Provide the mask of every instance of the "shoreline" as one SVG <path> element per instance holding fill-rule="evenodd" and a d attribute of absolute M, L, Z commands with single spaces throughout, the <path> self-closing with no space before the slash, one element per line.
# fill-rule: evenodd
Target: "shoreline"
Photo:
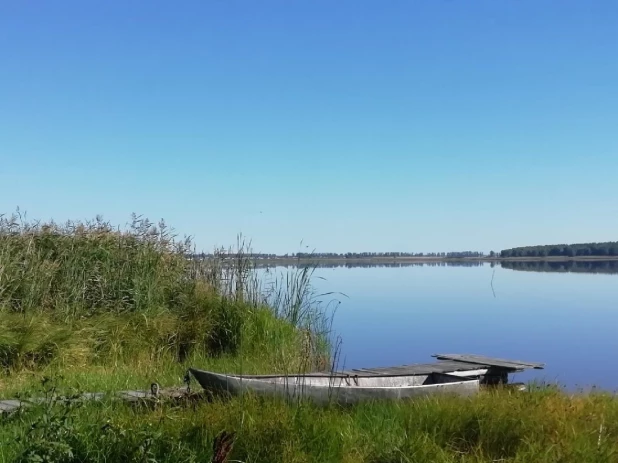
<path fill-rule="evenodd" d="M 459 258 L 437 257 L 364 257 L 354 258 L 310 257 L 296 258 L 292 257 L 268 258 L 254 258 L 254 261 L 261 264 L 286 265 L 308 264 L 317 263 L 346 264 L 382 264 L 405 263 L 428 263 L 469 262 L 473 263 L 482 262 L 496 263 L 501 262 L 589 262 L 618 261 L 618 256 L 577 256 L 573 257 L 559 256 L 550 256 L 546 257 L 509 257 L 505 258 L 497 257 L 465 257 Z"/>

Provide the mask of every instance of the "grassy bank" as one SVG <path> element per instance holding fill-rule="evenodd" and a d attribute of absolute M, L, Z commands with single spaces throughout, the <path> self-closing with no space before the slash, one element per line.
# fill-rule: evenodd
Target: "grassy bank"
<path fill-rule="evenodd" d="M 176 239 L 165 224 L 154 224 L 136 217 L 127 229 L 121 231 L 98 219 L 88 223 L 35 224 L 14 216 L 0 219 L 0 397 L 70 395 L 77 392 L 114 391 L 131 388 L 147 389 L 153 381 L 165 386 L 180 386 L 189 365 L 214 370 L 252 373 L 293 372 L 328 368 L 332 358 L 325 336 L 327 318 L 311 288 L 311 270 L 306 268 L 288 273 L 266 286 L 255 277 L 254 264 L 244 257 L 242 240 L 235 254 L 206 261 L 186 260 L 192 243 Z M 47 403 L 0 418 L 0 461 L 63 462 L 133 461 L 140 462 L 209 462 L 213 460 L 215 438 L 222 432 L 234 433 L 229 461 L 256 462 L 489 462 L 493 461 L 542 462 L 618 461 L 618 401 L 608 395 L 570 396 L 555 390 L 543 388 L 522 394 L 504 390 L 486 391 L 472 399 L 441 398 L 405 403 L 368 403 L 349 408 L 316 408 L 310 404 L 258 399 L 249 395 L 231 399 L 190 400 L 137 406 L 110 400 L 82 403 L 77 399 L 57 404 L 52 397 Z"/>
<path fill-rule="evenodd" d="M 222 430 L 236 434 L 229 460 L 248 462 L 449 462 L 614 462 L 618 456 L 618 402 L 607 396 L 569 397 L 557 391 L 541 390 L 528 393 L 486 392 L 472 399 L 445 398 L 407 403 L 366 403 L 353 408 L 316 408 L 308 404 L 291 405 L 275 400 L 262 400 L 248 396 L 231 400 L 135 408 L 119 402 L 92 403 L 80 407 L 76 404 L 32 410 L 6 418 L 0 427 L 0 460 L 5 461 L 40 461 L 35 457 L 50 455 L 50 461 L 210 462 L 213 454 L 213 442 Z"/>
<path fill-rule="evenodd" d="M 247 372 L 270 371 L 297 371 L 325 366 L 328 351 L 321 333 L 325 319 L 312 303 L 308 270 L 289 276 L 284 289 L 279 281 L 269 288 L 261 287 L 252 271 L 251 262 L 244 258 L 242 242 L 233 258 L 207 262 L 189 261 L 185 257 L 192 244 L 187 240 L 178 241 L 164 223 L 156 225 L 136 217 L 126 230 L 120 231 L 100 220 L 85 223 L 45 224 L 27 222 L 18 216 L 0 218 L 0 391 L 2 397 L 33 384 L 44 375 L 62 374 L 71 387 L 136 387 L 152 380 L 177 383 L 188 365 Z"/>

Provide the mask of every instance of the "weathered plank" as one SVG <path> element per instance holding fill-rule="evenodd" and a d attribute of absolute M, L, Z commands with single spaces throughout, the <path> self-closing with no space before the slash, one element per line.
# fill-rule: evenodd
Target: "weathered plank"
<path fill-rule="evenodd" d="M 171 387 L 158 390 L 155 395 L 151 387 L 151 390 L 130 390 L 120 391 L 116 393 L 116 396 L 127 401 L 137 401 L 141 399 L 161 398 L 162 399 L 177 399 L 185 396 L 189 393 L 186 387 Z"/>
<path fill-rule="evenodd" d="M 121 399 L 129 402 L 133 401 L 137 401 L 141 399 L 145 399 L 151 397 L 152 397 L 152 393 L 148 391 L 142 390 L 128 390 L 124 391 L 120 391 L 115 394 Z"/>
<path fill-rule="evenodd" d="M 480 370 L 497 369 L 504 369 L 514 371 L 518 371 L 528 368 L 542 368 L 544 364 L 539 364 L 527 362 L 512 361 L 481 356 L 461 354 L 441 354 L 433 356 L 439 358 L 439 361 L 432 363 L 412 364 L 392 366 L 348 369 L 333 371 L 325 371 L 305 373 L 304 376 L 357 376 L 361 377 L 372 376 L 421 375 L 435 373 L 448 373 L 457 372 L 464 373 L 469 371 L 473 374 Z M 252 377 L 272 377 L 280 375 L 252 375 Z"/>
<path fill-rule="evenodd" d="M 100 392 L 96 393 L 85 393 L 80 396 L 83 400 L 101 400 L 105 398 L 107 394 Z"/>
<path fill-rule="evenodd" d="M 470 364 L 476 364 L 513 370 L 536 369 L 544 369 L 544 363 L 518 361 L 520 360 L 512 360 L 497 358 L 483 356 L 472 354 L 435 354 L 431 356 L 441 360 L 448 360 L 462 362 Z"/>
<path fill-rule="evenodd" d="M 0 403 L 0 414 L 3 413 L 7 413 L 12 412 L 20 408 L 25 405 L 24 403 L 18 400 L 1 400 Z"/>
<path fill-rule="evenodd" d="M 374 375 L 386 376 L 401 375 L 419 375 L 435 373 L 445 373 L 457 371 L 473 371 L 490 367 L 487 365 L 483 365 L 476 363 L 470 363 L 455 361 L 440 361 L 440 362 L 421 364 L 414 364 L 388 367 L 368 368 L 361 368 L 349 370 L 344 370 L 342 374 L 365 376 Z"/>
<path fill-rule="evenodd" d="M 434 371 L 446 373 L 452 371 L 463 371 L 476 370 L 480 368 L 488 368 L 488 366 L 477 363 L 471 363 L 452 361 L 442 361 L 435 363 L 431 364 L 427 364 L 428 367 L 433 367 Z"/>
<path fill-rule="evenodd" d="M 0 400 L 0 414 L 13 412 L 20 408 L 34 404 L 43 402 L 48 399 L 41 397 L 36 397 L 23 401 L 12 399 Z M 128 390 L 117 392 L 110 397 L 129 402 L 134 402 L 147 399 L 154 397 L 152 391 L 142 390 Z M 164 400 L 169 399 L 177 399 L 183 397 L 187 397 L 189 390 L 185 387 L 171 387 L 159 390 L 156 396 Z M 101 400 L 108 396 L 108 394 L 100 392 L 94 393 L 85 393 L 79 396 L 83 401 L 92 401 Z M 63 397 L 56 397 L 56 400 L 63 400 Z"/>

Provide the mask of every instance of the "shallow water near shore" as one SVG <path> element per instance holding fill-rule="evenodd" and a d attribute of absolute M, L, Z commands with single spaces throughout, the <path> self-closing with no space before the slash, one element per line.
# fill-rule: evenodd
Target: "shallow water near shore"
<path fill-rule="evenodd" d="M 347 296 L 333 295 L 320 298 L 326 302 L 334 298 L 340 301 L 334 314 L 333 331 L 341 337 L 339 368 L 351 368 L 432 362 L 432 353 L 469 353 L 545 363 L 547 368 L 513 375 L 511 380 L 520 381 L 536 380 L 560 384 L 570 390 L 589 389 L 594 386 L 608 390 L 618 390 L 618 371 L 614 368 L 618 345 L 618 274 L 588 272 L 584 268 L 566 272 L 559 265 L 554 268 L 519 266 L 526 271 L 483 263 L 476 265 L 415 265 L 396 267 L 350 267 L 316 268 L 313 281 L 317 292 L 340 292 Z M 265 272 L 286 273 L 289 268 L 259 269 L 266 279 Z"/>

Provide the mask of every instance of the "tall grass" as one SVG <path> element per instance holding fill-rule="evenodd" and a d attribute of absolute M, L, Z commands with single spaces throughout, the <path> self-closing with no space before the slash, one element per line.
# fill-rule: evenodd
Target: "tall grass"
<path fill-rule="evenodd" d="M 82 316 L 102 313 L 143 312 L 164 307 L 175 307 L 190 293 L 197 280 L 186 278 L 186 261 L 184 254 L 191 242 L 176 241 L 164 221 L 156 225 L 135 215 L 126 230 L 120 231 L 100 218 L 87 222 L 69 222 L 65 224 L 29 222 L 19 215 L 0 217 L 0 304 L 5 310 L 17 313 L 25 313 L 52 310 L 58 315 L 71 316 Z"/>
<path fill-rule="evenodd" d="M 0 367 L 5 376 L 21 371 L 72 371 L 75 378 L 79 369 L 85 367 L 149 369 L 165 368 L 175 371 L 190 364 L 254 372 L 311 369 L 324 364 L 329 354 L 324 332 L 316 333 L 327 325 L 319 320 L 325 315 L 314 301 L 293 317 L 268 303 L 273 298 L 256 273 L 254 262 L 247 257 L 250 245 L 239 236 L 236 249 L 218 250 L 214 259 L 189 259 L 194 250 L 190 239 L 179 239 L 163 220 L 157 224 L 135 215 L 127 226 L 121 229 L 98 217 L 91 221 L 59 223 L 30 221 L 18 213 L 0 217 Z M 10 383 L 0 377 L 0 391 Z"/>

